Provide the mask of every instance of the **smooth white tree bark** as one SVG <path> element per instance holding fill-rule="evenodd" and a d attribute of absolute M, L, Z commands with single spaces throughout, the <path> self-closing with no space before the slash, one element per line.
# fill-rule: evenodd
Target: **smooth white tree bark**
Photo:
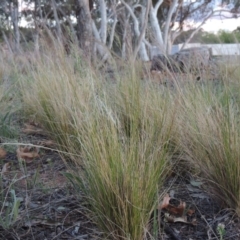
<path fill-rule="evenodd" d="M 138 38 L 138 42 L 136 48 L 135 46 L 133 57 L 133 61 L 135 61 L 137 56 L 137 54 L 140 48 L 143 47 L 146 49 L 145 42 L 144 42 L 146 30 L 148 23 L 148 17 L 150 9 L 152 5 L 152 3 L 151 1 L 147 1 L 147 5 L 143 7 L 142 6 L 141 19 L 141 23 L 142 27 L 140 35 Z M 148 57 L 144 59 L 146 60 L 144 61 L 149 61 L 149 57 Z"/>
<path fill-rule="evenodd" d="M 89 4 L 89 0 L 76 0 L 76 5 L 77 5 L 76 9 L 77 25 L 77 33 L 79 44 L 79 45 L 82 49 L 84 53 L 88 59 L 90 61 L 93 49 L 92 29 L 92 19 Z"/>
<path fill-rule="evenodd" d="M 97 52 L 98 52 L 102 59 L 102 61 L 106 61 L 108 59 L 109 55 L 109 53 L 106 45 L 103 44 L 100 34 L 98 30 L 94 21 L 92 21 L 92 28 L 93 34 L 95 38 L 94 48 L 96 48 Z"/>
<path fill-rule="evenodd" d="M 176 20 L 178 16 L 179 9 L 183 7 L 183 2 L 178 0 L 172 0 L 169 4 L 169 8 L 166 8 L 166 1 L 162 0 L 156 0 L 154 7 L 152 4 L 152 0 L 137 0 L 139 1 L 131 0 L 113 0 L 108 2 L 105 0 L 98 0 L 98 6 L 100 13 L 100 18 L 96 19 L 92 19 L 91 27 L 93 35 L 95 39 L 94 47 L 102 59 L 108 59 L 111 55 L 111 51 L 113 47 L 113 42 L 115 38 L 116 31 L 116 26 L 119 20 L 120 14 L 124 12 L 124 17 L 126 14 L 126 19 L 122 20 L 123 31 L 121 38 L 121 54 L 123 58 L 127 58 L 127 49 L 132 49 L 132 58 L 136 59 L 137 54 L 144 61 L 149 61 L 149 53 L 147 49 L 156 46 L 160 49 L 163 54 L 170 54 L 173 42 L 181 33 L 183 30 L 179 23 L 179 28 L 175 31 L 172 30 L 173 24 Z M 160 8 L 163 8 L 169 11 L 163 16 L 167 19 L 162 19 L 163 24 L 161 26 L 158 14 Z M 134 44 L 129 34 L 131 28 L 135 39 Z M 151 37 L 146 35 L 148 27 L 150 27 Z M 188 41 L 192 38 L 194 34 L 198 32 L 200 28 L 198 28 L 193 33 Z M 100 24 L 96 22 L 100 20 Z"/>
<path fill-rule="evenodd" d="M 55 0 L 51 0 L 52 7 L 55 21 L 56 23 L 57 36 L 60 40 L 62 36 L 61 26 L 57 11 L 57 5 Z"/>
<path fill-rule="evenodd" d="M 157 5 L 156 3 L 155 7 L 151 6 L 150 13 L 150 19 L 151 27 L 153 32 L 155 45 L 159 47 L 160 48 L 163 53 L 165 48 L 164 46 L 164 43 L 161 29 L 159 23 L 158 19 L 157 18 L 157 13 L 159 9 L 159 8 L 163 2 L 163 0 L 158 0 Z"/>
<path fill-rule="evenodd" d="M 124 25 L 124 27 L 122 39 L 122 51 L 121 55 L 123 59 L 126 59 L 127 57 L 127 47 L 129 50 L 130 46 L 130 42 L 132 41 L 131 37 L 127 37 L 131 34 L 131 28 L 130 30 L 129 22 L 130 14 L 128 13 L 126 17 L 126 19 L 124 19 L 123 27 Z"/>
<path fill-rule="evenodd" d="M 164 28 L 163 37 L 164 45 L 165 49 L 165 53 L 168 54 L 169 54 L 169 49 L 171 48 L 170 43 L 171 45 L 171 39 L 170 30 L 171 32 L 170 25 L 171 21 L 174 13 L 177 7 L 178 1 L 179 0 L 173 0 L 173 2 L 171 4 L 167 17 Z"/>
<path fill-rule="evenodd" d="M 134 33 L 137 39 L 139 39 L 140 35 L 141 35 L 140 30 L 139 24 L 139 20 L 134 13 L 134 9 L 130 7 L 130 5 L 123 0 L 121 0 L 121 1 L 126 8 L 130 15 L 133 21 L 134 31 Z M 140 58 L 144 61 L 149 61 L 149 57 L 146 48 L 145 43 L 142 41 L 140 41 L 139 46 L 139 54 Z"/>
<path fill-rule="evenodd" d="M 19 16 L 18 1 L 13 1 L 11 4 L 11 17 L 14 33 L 14 50 L 15 52 L 19 52 L 20 48 L 20 35 L 18 22 Z"/>
<path fill-rule="evenodd" d="M 101 19 L 100 36 L 103 43 L 106 44 L 107 36 L 107 24 L 108 26 L 107 18 L 107 14 L 106 1 L 104 0 L 99 0 L 100 7 Z"/>
<path fill-rule="evenodd" d="M 113 44 L 115 34 L 116 26 L 118 21 L 117 17 L 116 4 L 116 0 L 114 0 L 114 3 L 112 7 L 113 15 L 113 22 L 110 33 L 110 37 L 108 45 L 108 48 L 111 49 Z"/>

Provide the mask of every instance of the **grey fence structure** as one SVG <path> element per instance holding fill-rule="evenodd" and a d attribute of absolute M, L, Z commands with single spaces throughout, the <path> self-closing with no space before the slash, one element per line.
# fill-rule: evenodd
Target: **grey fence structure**
<path fill-rule="evenodd" d="M 186 44 L 183 49 L 185 49 L 197 47 L 206 47 L 210 49 L 212 57 L 213 56 L 240 56 L 240 44 L 205 44 L 197 43 L 193 43 L 191 44 Z M 160 49 L 156 47 L 152 47 L 150 50 L 150 55 L 151 59 L 155 56 L 160 54 L 161 55 L 162 53 Z M 172 46 L 171 55 L 172 55 L 182 50 L 183 44 L 177 44 L 179 45 L 174 45 Z"/>

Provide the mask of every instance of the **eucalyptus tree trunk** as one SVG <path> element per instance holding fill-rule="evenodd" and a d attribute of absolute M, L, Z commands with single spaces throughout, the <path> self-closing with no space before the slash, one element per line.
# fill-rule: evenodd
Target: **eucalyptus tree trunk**
<path fill-rule="evenodd" d="M 139 53 L 140 59 L 142 59 L 144 61 L 149 61 L 149 59 L 145 43 L 143 41 L 144 37 L 145 37 L 146 26 L 148 19 L 147 17 L 148 11 L 150 9 L 146 10 L 144 5 L 143 7 L 142 5 L 142 14 L 145 15 L 146 15 L 146 19 L 144 20 L 147 21 L 141 24 L 144 26 L 140 31 L 141 20 L 139 20 L 134 12 L 134 8 L 136 7 L 133 7 L 123 0 L 121 0 L 122 4 L 123 4 L 130 15 L 132 19 L 133 23 L 133 29 L 135 36 L 135 37 L 137 40 L 138 41 L 134 50 L 133 57 L 134 61 L 136 58 L 136 53 Z M 148 9 L 149 7 L 151 2 L 148 2 Z"/>
<path fill-rule="evenodd" d="M 92 21 L 89 4 L 89 0 L 76 0 L 76 8 L 77 28 L 77 35 L 79 43 L 80 48 L 82 49 L 84 53 L 88 58 L 90 60 L 92 53 L 93 48 L 92 39 Z"/>
<path fill-rule="evenodd" d="M 33 16 L 35 29 L 34 32 L 34 49 L 35 53 L 39 53 L 40 46 L 39 45 L 39 27 L 40 23 L 38 18 L 37 15 L 38 8 L 40 11 L 40 17 L 41 21 L 43 19 L 42 14 L 42 12 L 40 6 L 40 0 L 34 0 L 34 12 Z"/>
<path fill-rule="evenodd" d="M 15 52 L 19 52 L 20 48 L 20 35 L 18 22 L 19 16 L 18 6 L 18 2 L 19 1 L 15 0 L 11 2 L 11 18 L 13 27 L 14 35 L 14 50 Z"/>
<path fill-rule="evenodd" d="M 51 2 L 53 10 L 54 18 L 54 19 L 56 23 L 56 28 L 58 40 L 61 40 L 62 36 L 61 26 L 60 21 L 58 15 L 57 9 L 57 5 L 55 0 L 52 0 Z"/>

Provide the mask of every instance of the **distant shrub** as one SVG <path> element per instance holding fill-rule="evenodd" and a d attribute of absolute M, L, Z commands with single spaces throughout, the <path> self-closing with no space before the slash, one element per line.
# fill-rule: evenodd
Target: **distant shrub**
<path fill-rule="evenodd" d="M 232 43 L 239 43 L 240 41 L 240 32 L 238 31 L 229 32 L 224 30 L 219 30 L 217 34 L 205 32 L 203 33 L 201 41 L 204 43 L 227 43 L 225 44 Z"/>

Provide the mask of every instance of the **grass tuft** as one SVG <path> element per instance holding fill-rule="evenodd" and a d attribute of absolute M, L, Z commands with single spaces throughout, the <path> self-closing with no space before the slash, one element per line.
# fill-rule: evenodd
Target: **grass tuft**
<path fill-rule="evenodd" d="M 42 52 L 35 61 L 27 66 L 28 71 L 23 73 L 20 83 L 25 116 L 34 116 L 48 131 L 50 136 L 57 142 L 59 150 L 68 153 L 64 155 L 65 161 L 71 172 L 66 175 L 80 188 L 88 202 L 94 220 L 105 233 L 107 237 L 114 239 L 146 239 L 144 234 L 149 231 L 148 227 L 150 218 L 153 213 L 166 177 L 169 172 L 178 162 L 176 156 L 184 151 L 187 163 L 203 177 L 207 180 L 210 191 L 220 198 L 227 207 L 234 208 L 240 216 L 240 151 L 238 147 L 240 142 L 239 109 L 239 79 L 232 69 L 221 69 L 224 73 L 223 78 L 216 81 L 205 80 L 197 82 L 190 75 L 182 76 L 179 83 L 177 73 L 171 79 L 171 88 L 149 81 L 148 76 L 141 80 L 142 73 L 141 64 L 127 66 L 123 64 L 118 68 L 107 72 L 108 76 L 88 65 L 81 56 L 74 53 L 67 57 L 61 49 L 58 53 Z M 156 227 L 152 235 L 156 234 Z"/>
<path fill-rule="evenodd" d="M 238 215 L 240 215 L 240 151 L 239 146 L 240 142 L 239 107 L 237 99 L 235 99 L 230 88 L 226 85 L 222 85 L 220 90 L 214 92 L 212 88 L 201 90 L 193 90 L 189 96 L 185 96 L 182 107 L 182 116 L 179 124 L 182 137 L 181 140 L 181 144 L 186 154 L 192 159 L 191 163 L 197 168 L 200 169 L 202 175 L 208 183 L 208 191 L 212 192 L 216 196 L 223 202 L 225 206 L 235 209 Z"/>
<path fill-rule="evenodd" d="M 73 175 L 80 179 L 79 183 L 89 202 L 96 221 L 101 228 L 114 239 L 142 239 L 151 214 L 158 199 L 158 192 L 163 183 L 170 168 L 169 160 L 173 150 L 172 141 L 175 129 L 174 118 L 174 105 L 170 103 L 171 97 L 164 92 L 160 93 L 153 85 L 141 83 L 138 78 L 138 72 L 133 72 L 126 67 L 113 83 L 99 82 L 97 75 L 86 70 L 86 66 L 82 65 L 75 72 L 68 60 L 61 59 L 57 60 L 43 56 L 43 60 L 39 62 L 36 69 L 29 73 L 29 81 L 22 80 L 23 99 L 26 107 L 26 113 L 33 115 L 44 124 L 58 144 L 61 149 L 70 153 L 71 162 L 66 163 L 74 166 L 77 171 L 73 171 Z"/>

